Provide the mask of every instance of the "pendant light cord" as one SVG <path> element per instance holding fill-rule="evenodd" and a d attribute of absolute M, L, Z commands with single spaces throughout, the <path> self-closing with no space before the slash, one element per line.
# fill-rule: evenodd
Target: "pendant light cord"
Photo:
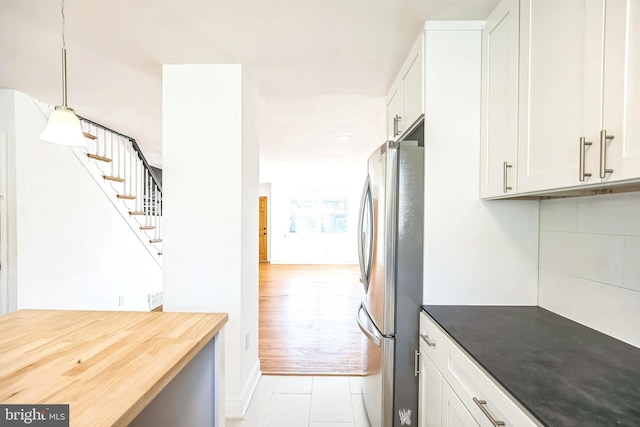
<path fill-rule="evenodd" d="M 62 107 L 66 109 L 67 107 L 67 80 L 66 57 L 66 51 L 65 28 L 65 21 L 64 6 L 65 0 L 62 0 L 61 4 L 62 26 L 62 74 L 63 92 Z"/>
<path fill-rule="evenodd" d="M 62 0 L 61 12 L 62 20 L 62 41 L 63 49 L 67 48 L 66 47 L 65 32 L 65 19 L 64 6 L 65 0 Z"/>

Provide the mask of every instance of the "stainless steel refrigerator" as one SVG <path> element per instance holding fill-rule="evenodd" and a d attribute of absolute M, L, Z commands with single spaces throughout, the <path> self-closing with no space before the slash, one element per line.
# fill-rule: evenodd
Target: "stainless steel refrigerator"
<path fill-rule="evenodd" d="M 371 427 L 417 426 L 418 422 L 418 383 L 415 352 L 419 347 L 419 313 L 422 300 L 423 278 L 424 160 L 424 149 L 417 141 L 386 142 L 368 158 L 368 172 L 363 192 L 360 209 L 358 245 L 361 279 L 366 293 L 355 318 L 363 334 L 363 358 L 365 374 L 362 380 L 362 395 Z"/>

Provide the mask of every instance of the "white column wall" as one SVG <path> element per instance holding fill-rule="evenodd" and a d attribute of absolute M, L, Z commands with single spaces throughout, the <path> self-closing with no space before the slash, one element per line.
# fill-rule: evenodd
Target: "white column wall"
<path fill-rule="evenodd" d="M 241 382 L 244 386 L 241 395 L 241 403 L 248 404 L 259 379 L 260 369 L 258 355 L 258 316 L 259 312 L 258 277 L 258 265 L 259 249 L 258 245 L 259 219 L 259 121 L 261 101 L 254 85 L 243 70 L 242 75 L 242 163 L 241 167 L 242 183 L 241 209 L 242 213 L 241 222 L 241 282 L 242 340 L 241 349 L 243 356 L 243 362 L 241 374 Z"/>
<path fill-rule="evenodd" d="M 17 281 L 16 226 L 15 161 L 9 160 L 15 158 L 15 91 L 9 90 L 0 90 L 0 132 L 4 133 L 0 137 L 5 139 L 1 143 L 6 144 L 6 150 L 2 154 L 7 156 L 6 170 L 0 170 L 0 180 L 5 180 L 1 188 L 6 189 L 5 199 L 0 201 L 1 206 L 0 217 L 4 222 L 6 229 L 0 230 L 3 232 L 0 239 L 4 239 L 0 250 L 7 249 L 1 258 L 3 263 L 2 267 L 5 271 L 2 277 L 3 282 L 0 286 L 0 315 L 17 310 Z"/>
<path fill-rule="evenodd" d="M 462 22 L 426 22 L 425 63 L 425 238 L 424 289 L 423 300 L 425 304 L 458 304 L 537 305 L 538 201 L 518 200 L 484 201 L 479 198 L 479 169 L 481 77 L 481 31 L 484 22 L 466 21 Z"/>
<path fill-rule="evenodd" d="M 230 317 L 225 332 L 226 383 L 226 416 L 240 416 L 248 404 L 251 392 L 248 378 L 257 365 L 257 302 L 258 294 L 257 261 L 258 179 L 257 171 L 258 141 L 248 116 L 246 130 L 243 124 L 243 113 L 254 113 L 252 105 L 242 106 L 256 101 L 257 95 L 244 97 L 241 65 L 226 64 L 222 65 L 163 65 L 163 171 L 164 235 L 163 250 L 164 306 L 166 311 L 228 312 Z M 245 348 L 246 331 L 250 336 L 250 346 Z"/>

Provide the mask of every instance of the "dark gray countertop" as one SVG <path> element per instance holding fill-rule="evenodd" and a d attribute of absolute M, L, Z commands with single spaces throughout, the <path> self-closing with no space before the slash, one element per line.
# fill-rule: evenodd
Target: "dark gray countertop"
<path fill-rule="evenodd" d="M 434 306 L 426 305 L 422 308 L 508 391 L 545 425 L 552 427 L 623 426 L 640 427 L 640 349 L 538 307 L 486 306 Z"/>

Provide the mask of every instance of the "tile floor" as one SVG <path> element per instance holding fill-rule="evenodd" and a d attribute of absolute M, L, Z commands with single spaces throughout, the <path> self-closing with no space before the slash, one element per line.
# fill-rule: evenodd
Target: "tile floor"
<path fill-rule="evenodd" d="M 244 419 L 226 419 L 226 427 L 370 427 L 366 415 L 362 400 L 359 377 L 332 376 L 262 376 L 250 404 Z"/>

